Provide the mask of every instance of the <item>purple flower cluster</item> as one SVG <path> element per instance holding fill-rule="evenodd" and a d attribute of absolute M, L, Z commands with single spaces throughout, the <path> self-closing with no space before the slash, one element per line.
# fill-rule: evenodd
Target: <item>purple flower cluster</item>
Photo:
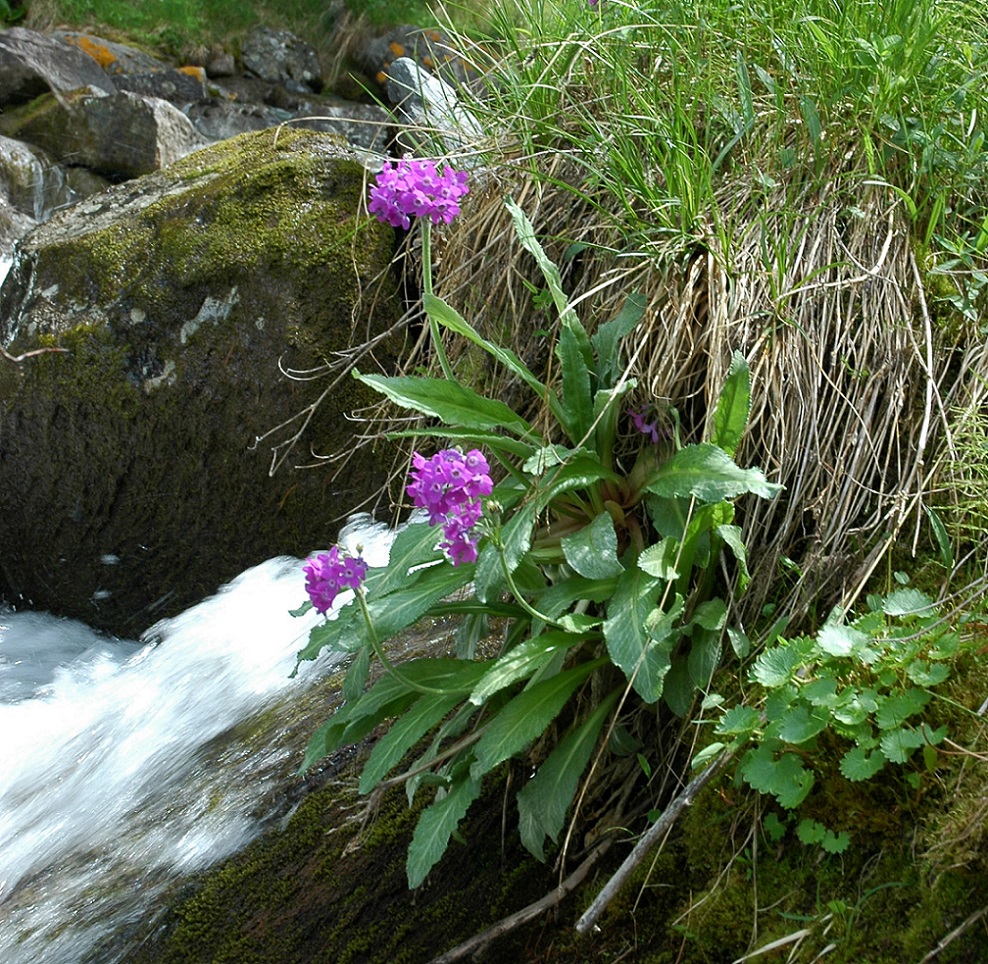
<path fill-rule="evenodd" d="M 466 172 L 458 172 L 447 166 L 441 176 L 432 160 L 417 160 L 406 157 L 394 164 L 386 160 L 371 189 L 368 210 L 381 221 L 406 230 L 410 227 L 412 217 L 427 218 L 436 226 L 441 222 L 449 224 L 460 211 L 458 201 L 469 191 Z"/>
<path fill-rule="evenodd" d="M 334 546 L 326 553 L 320 554 L 309 560 L 303 568 L 306 580 L 306 590 L 315 609 L 324 615 L 330 610 L 337 595 L 346 588 L 357 590 L 366 576 L 367 567 L 362 558 L 341 556 L 338 548 Z"/>
<path fill-rule="evenodd" d="M 445 538 L 440 547 L 448 554 L 454 566 L 476 561 L 478 536 L 472 535 L 472 530 L 482 516 L 481 496 L 491 495 L 492 487 L 488 462 L 480 451 L 475 449 L 463 454 L 453 448 L 438 452 L 429 460 L 417 452 L 413 453 L 413 465 L 407 490 L 415 505 L 428 511 L 430 526 L 442 525 Z"/>

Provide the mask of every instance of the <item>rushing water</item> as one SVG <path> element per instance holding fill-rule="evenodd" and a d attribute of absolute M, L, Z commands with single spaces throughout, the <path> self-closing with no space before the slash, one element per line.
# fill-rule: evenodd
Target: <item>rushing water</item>
<path fill-rule="evenodd" d="M 297 653 L 316 617 L 293 618 L 287 613 L 304 599 L 300 560 L 280 557 L 247 571 L 210 599 L 153 628 L 141 642 L 106 639 L 80 624 L 37 613 L 0 612 L 0 956 L 2 964 L 109 964 L 126 958 L 129 933 L 146 923 L 172 882 L 237 850 L 256 835 L 277 808 L 278 788 L 297 767 L 301 750 L 286 739 L 280 713 L 263 712 L 305 692 L 327 664 L 306 664 L 296 679 L 290 678 Z M 359 536 L 370 564 L 382 564 L 387 558 L 387 530 L 350 526 L 340 540 L 352 546 Z M 296 727 L 303 741 L 311 725 Z"/>

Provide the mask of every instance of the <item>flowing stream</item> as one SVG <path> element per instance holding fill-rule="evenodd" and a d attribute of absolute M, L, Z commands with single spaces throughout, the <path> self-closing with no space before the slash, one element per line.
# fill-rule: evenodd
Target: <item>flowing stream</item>
<path fill-rule="evenodd" d="M 317 616 L 292 617 L 288 612 L 305 598 L 299 559 L 277 558 L 248 570 L 211 598 L 152 628 L 140 642 L 102 637 L 83 625 L 39 613 L 0 611 L 0 960 L 5 964 L 109 964 L 126 959 L 136 933 L 159 911 L 163 896 L 177 880 L 237 851 L 286 810 L 284 788 L 299 765 L 303 746 L 316 721 L 289 719 L 331 662 L 326 654 L 291 678 L 296 656 Z M 384 564 L 390 542 L 386 528 L 359 523 L 346 528 L 339 541 L 351 548 L 359 541 L 370 564 Z"/>

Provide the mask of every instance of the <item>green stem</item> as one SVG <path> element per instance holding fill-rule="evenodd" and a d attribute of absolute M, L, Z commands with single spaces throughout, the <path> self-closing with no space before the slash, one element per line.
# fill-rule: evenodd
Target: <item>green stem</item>
<path fill-rule="evenodd" d="M 498 542 L 496 546 L 508 587 L 522 609 L 532 617 L 541 621 L 548 625 L 565 631 L 565 627 L 555 620 L 541 613 L 529 604 L 522 595 L 514 582 L 512 574 L 509 570 L 502 545 Z"/>
<path fill-rule="evenodd" d="M 422 233 L 423 288 L 425 295 L 433 296 L 431 253 L 431 222 L 426 218 L 420 220 Z M 440 326 L 433 316 L 429 315 L 430 331 L 435 350 L 445 377 L 451 381 L 456 381 L 442 342 Z"/>

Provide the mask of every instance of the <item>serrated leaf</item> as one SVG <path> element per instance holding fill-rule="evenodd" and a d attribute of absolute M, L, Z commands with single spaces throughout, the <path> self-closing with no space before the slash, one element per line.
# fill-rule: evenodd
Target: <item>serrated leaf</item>
<path fill-rule="evenodd" d="M 881 752 L 860 747 L 855 747 L 845 753 L 840 762 L 840 770 L 847 780 L 856 782 L 869 779 L 879 772 L 885 764 L 886 758 Z"/>
<path fill-rule="evenodd" d="M 779 738 L 788 743 L 797 744 L 803 743 L 813 738 L 825 729 L 828 723 L 828 718 L 821 714 L 815 713 L 807 706 L 803 704 L 798 704 L 788 710 L 779 723 L 778 734 Z"/>
<path fill-rule="evenodd" d="M 715 728 L 715 732 L 721 735 L 737 735 L 749 736 L 755 732 L 761 724 L 761 716 L 754 708 L 744 705 L 736 705 L 723 713 Z"/>
<path fill-rule="evenodd" d="M 908 727 L 900 727 L 882 733 L 880 740 L 881 750 L 890 762 L 902 764 L 907 761 L 915 749 L 925 744 L 926 740 L 922 732 Z"/>
<path fill-rule="evenodd" d="M 603 512 L 595 517 L 588 525 L 561 540 L 561 544 L 565 558 L 571 567 L 580 575 L 590 579 L 603 579 L 622 575 L 624 568 L 617 556 L 617 537 L 613 520 L 608 512 Z"/>
<path fill-rule="evenodd" d="M 645 701 L 651 703 L 658 699 L 662 691 L 663 679 L 668 668 L 668 651 L 672 646 L 656 642 L 646 629 L 646 620 L 655 604 L 659 580 L 647 574 L 636 566 L 631 566 L 619 577 L 613 596 L 607 608 L 608 617 L 603 626 L 605 640 L 611 660 L 622 670 Z"/>
<path fill-rule="evenodd" d="M 849 687 L 839 694 L 838 702 L 833 709 L 834 718 L 838 721 L 847 725 L 852 726 L 862 723 L 878 708 L 877 692 L 873 688 L 857 689 Z"/>
<path fill-rule="evenodd" d="M 658 579 L 665 581 L 674 581 L 680 576 L 676 567 L 677 557 L 680 544 L 677 539 L 669 537 L 644 549 L 638 557 L 637 564 L 642 570 Z"/>
<path fill-rule="evenodd" d="M 598 668 L 606 664 L 607 659 L 601 658 L 577 666 L 528 687 L 505 704 L 488 724 L 474 751 L 476 760 L 472 768 L 472 775 L 479 778 L 505 760 L 520 752 L 539 736 L 559 713 L 577 687 L 582 683 Z"/>
<path fill-rule="evenodd" d="M 357 622 L 358 612 L 355 606 L 343 606 L 332 619 L 312 627 L 305 647 L 297 653 L 297 663 L 316 659 L 323 649 L 330 648 L 340 652 L 354 652 L 362 645 L 362 639 L 350 629 Z"/>
<path fill-rule="evenodd" d="M 354 370 L 355 377 L 399 406 L 436 418 L 447 424 L 468 429 L 489 430 L 504 429 L 533 444 L 538 444 L 540 439 L 530 423 L 516 414 L 510 407 L 498 400 L 487 398 L 458 382 L 421 376 L 398 376 L 364 375 Z"/>
<path fill-rule="evenodd" d="M 358 790 L 363 794 L 371 792 L 390 770 L 401 761 L 410 748 L 447 716 L 463 697 L 458 694 L 447 696 L 423 695 L 412 704 L 402 717 L 391 724 L 386 732 L 375 744 L 361 773 Z"/>
<path fill-rule="evenodd" d="M 498 659 L 482 677 L 470 695 L 470 701 L 479 707 L 495 693 L 519 680 L 530 676 L 560 651 L 565 651 L 577 644 L 582 643 L 583 639 L 570 633 L 550 630 L 538 636 L 524 640 Z"/>
<path fill-rule="evenodd" d="M 714 429 L 711 441 L 733 457 L 745 430 L 750 410 L 751 379 L 749 367 L 743 355 L 735 350 L 728 375 L 720 394 L 714 416 Z"/>
<path fill-rule="evenodd" d="M 897 694 L 878 697 L 878 707 L 875 714 L 875 721 L 882 730 L 890 730 L 897 727 L 908 718 L 922 711 L 930 700 L 931 694 L 927 691 L 916 687 Z"/>
<path fill-rule="evenodd" d="M 748 752 L 743 759 L 740 767 L 744 780 L 756 790 L 774 796 L 780 805 L 787 809 L 793 809 L 805 799 L 815 780 L 813 772 L 805 769 L 799 756 L 792 753 L 784 753 L 777 760 L 768 747 L 762 746 Z"/>
<path fill-rule="evenodd" d="M 820 630 L 816 639 L 818 646 L 829 655 L 840 657 L 847 657 L 855 654 L 859 649 L 870 641 L 870 636 L 850 626 L 831 623 L 827 623 Z"/>
<path fill-rule="evenodd" d="M 916 589 L 906 588 L 894 592 L 885 597 L 882 608 L 887 615 L 895 616 L 928 614 L 935 609 L 935 602 L 924 593 Z"/>
<path fill-rule="evenodd" d="M 422 813 L 409 846 L 406 864 L 406 870 L 409 888 L 414 889 L 422 883 L 434 865 L 441 859 L 447 848 L 451 837 L 472 803 L 480 795 L 481 781 L 465 774 L 461 779 L 455 781 L 448 793 L 425 809 Z"/>
<path fill-rule="evenodd" d="M 931 664 L 924 660 L 917 660 L 907 665 L 906 674 L 913 683 L 925 687 L 931 687 L 943 682 L 950 676 L 950 668 L 942 663 Z"/>
<path fill-rule="evenodd" d="M 798 649 L 793 643 L 789 642 L 766 649 L 757 657 L 751 672 L 751 676 L 755 681 L 768 688 L 775 688 L 789 681 L 792 677 L 797 667 L 802 664 L 802 656 Z"/>
<path fill-rule="evenodd" d="M 723 449 L 711 442 L 687 446 L 677 452 L 653 473 L 644 487 L 646 491 L 665 498 L 680 498 L 692 495 L 708 503 L 714 503 L 748 493 L 771 499 L 782 491 L 783 486 L 768 482 L 759 468 L 740 468 Z"/>
<path fill-rule="evenodd" d="M 522 844 L 540 860 L 544 860 L 543 842 L 547 836 L 555 842 L 563 826 L 565 818 L 601 730 L 620 693 L 617 689 L 611 692 L 585 721 L 571 729 L 559 742 L 539 768 L 538 772 L 518 793 L 516 799 L 519 812 L 519 825 Z"/>

